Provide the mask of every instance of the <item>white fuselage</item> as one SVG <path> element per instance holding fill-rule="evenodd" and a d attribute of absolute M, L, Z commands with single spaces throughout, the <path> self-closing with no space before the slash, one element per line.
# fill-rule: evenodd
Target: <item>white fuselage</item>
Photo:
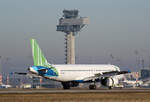
<path fill-rule="evenodd" d="M 52 77 L 48 78 L 51 79 L 59 81 L 67 81 L 84 80 L 86 78 L 91 77 L 96 75 L 94 74 L 99 74 L 100 72 L 100 74 L 104 72 L 119 71 L 120 71 L 119 67 L 112 65 L 80 65 L 74 64 L 76 65 L 53 65 L 53 68 L 54 66 L 57 70 L 59 75 L 56 77 Z"/>

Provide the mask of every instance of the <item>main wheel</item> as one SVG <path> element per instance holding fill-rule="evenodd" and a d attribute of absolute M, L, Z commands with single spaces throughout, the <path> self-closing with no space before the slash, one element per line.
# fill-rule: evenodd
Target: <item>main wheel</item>
<path fill-rule="evenodd" d="M 94 90 L 96 89 L 96 85 L 89 85 L 89 89 Z"/>
<path fill-rule="evenodd" d="M 70 86 L 63 86 L 63 89 L 70 89 Z"/>
<path fill-rule="evenodd" d="M 65 82 L 62 82 L 63 88 L 64 89 L 70 89 L 70 87 L 69 83 Z"/>

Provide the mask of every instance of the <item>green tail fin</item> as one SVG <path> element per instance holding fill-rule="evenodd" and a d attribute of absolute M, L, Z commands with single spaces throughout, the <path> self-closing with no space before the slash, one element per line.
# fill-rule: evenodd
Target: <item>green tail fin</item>
<path fill-rule="evenodd" d="M 41 50 L 39 47 L 39 46 L 36 41 L 35 39 L 31 39 L 32 55 L 34 64 L 35 66 L 39 66 L 50 67 L 52 66 L 48 63 Z"/>
<path fill-rule="evenodd" d="M 35 39 L 31 39 L 32 55 L 33 57 L 34 66 L 41 66 L 49 68 L 51 68 L 56 74 L 58 77 L 58 73 L 57 69 L 50 64 L 48 62 L 44 56 L 44 55 L 41 50 Z"/>

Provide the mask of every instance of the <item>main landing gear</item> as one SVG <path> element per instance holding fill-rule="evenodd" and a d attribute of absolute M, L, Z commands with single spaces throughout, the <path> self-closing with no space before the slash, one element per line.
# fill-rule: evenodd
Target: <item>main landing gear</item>
<path fill-rule="evenodd" d="M 70 89 L 70 84 L 67 82 L 62 82 L 63 88 L 64 89 Z"/>
<path fill-rule="evenodd" d="M 73 82 L 61 82 L 61 83 L 63 87 L 63 89 L 70 89 L 70 87 L 76 87 L 80 84 L 79 83 Z M 89 89 L 91 90 L 95 90 L 96 88 L 96 86 L 95 81 L 93 84 L 89 85 Z"/>

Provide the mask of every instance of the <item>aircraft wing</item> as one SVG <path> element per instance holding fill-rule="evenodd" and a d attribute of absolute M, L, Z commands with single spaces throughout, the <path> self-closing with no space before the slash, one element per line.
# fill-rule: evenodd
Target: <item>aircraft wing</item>
<path fill-rule="evenodd" d="M 108 77 L 117 75 L 131 73 L 128 71 L 109 71 L 111 72 L 106 72 L 95 74 L 95 76 L 100 77 Z"/>
<path fill-rule="evenodd" d="M 128 71 L 112 71 L 108 72 L 98 73 L 93 76 L 84 78 L 83 80 L 86 81 L 92 81 L 99 80 L 103 77 L 109 77 L 117 75 L 126 74 L 131 72 Z"/>

